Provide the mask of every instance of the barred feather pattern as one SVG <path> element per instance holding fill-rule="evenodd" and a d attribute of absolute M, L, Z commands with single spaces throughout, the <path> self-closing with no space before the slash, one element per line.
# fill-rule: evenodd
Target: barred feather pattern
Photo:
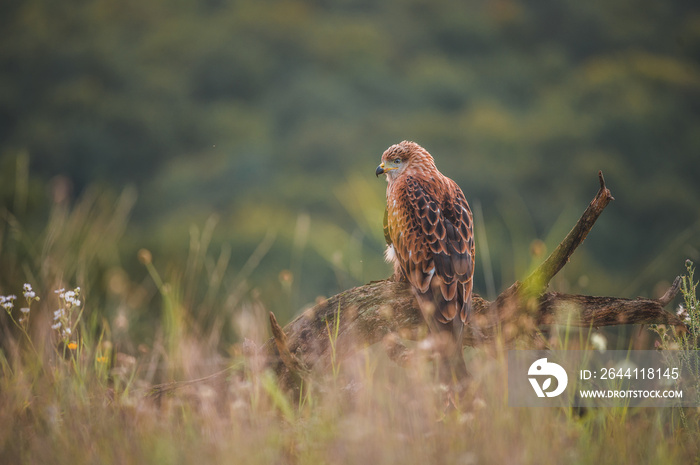
<path fill-rule="evenodd" d="M 422 312 L 432 330 L 452 329 L 455 337 L 459 339 L 471 313 L 475 249 L 473 230 L 473 216 L 463 192 L 454 181 L 441 174 L 435 165 L 433 157 L 422 147 L 414 142 L 404 141 L 389 148 L 382 156 L 383 167 L 393 162 L 398 168 L 387 172 L 387 203 L 384 225 L 385 238 L 394 261 L 396 274 L 410 283 L 418 299 Z"/>

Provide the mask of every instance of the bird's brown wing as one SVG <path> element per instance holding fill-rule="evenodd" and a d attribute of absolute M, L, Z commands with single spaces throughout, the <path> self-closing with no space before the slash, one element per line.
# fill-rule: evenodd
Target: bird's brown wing
<path fill-rule="evenodd" d="M 383 221 L 383 231 L 385 240 L 387 245 L 391 245 L 393 243 L 392 242 L 389 230 L 388 215 L 388 208 L 385 208 L 384 216 Z"/>
<path fill-rule="evenodd" d="M 396 215 L 389 215 L 388 222 L 390 235 L 405 274 L 421 300 L 434 306 L 434 318 L 441 323 L 449 323 L 458 315 L 461 322 L 466 322 L 471 310 L 472 279 L 474 268 L 474 248 L 472 215 L 467 202 L 461 190 L 453 181 L 445 178 L 448 192 L 437 192 L 435 186 L 426 181 L 409 176 L 395 198 L 399 207 Z"/>

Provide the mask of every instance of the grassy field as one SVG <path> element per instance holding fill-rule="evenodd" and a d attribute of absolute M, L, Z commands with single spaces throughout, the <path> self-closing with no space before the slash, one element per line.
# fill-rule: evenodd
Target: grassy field
<path fill-rule="evenodd" d="M 150 253 L 143 249 L 138 256 L 151 277 L 139 286 L 153 290 L 162 307 L 158 323 L 129 329 L 132 322 L 109 297 L 97 299 L 95 275 L 100 275 L 100 257 L 119 236 L 121 198 L 105 215 L 97 202 L 54 212 L 46 229 L 25 259 L 30 265 L 14 267 L 16 289 L 2 289 L 4 306 L 0 360 L 0 463 L 102 464 L 189 463 L 303 464 L 344 463 L 548 464 L 699 463 L 699 412 L 693 409 L 629 408 L 589 409 L 583 414 L 559 408 L 510 408 L 507 401 L 506 350 L 501 346 L 467 352 L 472 377 L 466 402 L 458 410 L 443 411 L 444 392 L 432 382 L 429 362 L 417 361 L 406 369 L 392 364 L 379 347 L 362 348 L 353 357 L 337 361 L 336 369 L 316 379 L 305 397 L 293 398 L 281 391 L 256 350 L 266 339 L 265 309 L 251 300 L 211 300 L 217 267 L 208 265 L 196 240 L 186 269 L 159 272 Z M 228 312 L 243 343 L 224 345 L 219 339 L 221 324 L 199 325 L 196 312 L 219 306 Z M 125 301 L 138 293 L 130 278 L 103 272 L 114 294 Z M 6 245 L 1 251 L 7 264 L 13 259 L 19 264 L 22 254 Z M 205 284 L 202 294 L 191 290 L 196 282 Z M 686 299 L 694 299 L 694 287 L 686 286 Z M 100 307 L 112 305 L 118 310 L 109 315 Z M 662 344 L 679 343 L 667 335 Z M 16 244 L 31 242 L 24 235 Z"/>

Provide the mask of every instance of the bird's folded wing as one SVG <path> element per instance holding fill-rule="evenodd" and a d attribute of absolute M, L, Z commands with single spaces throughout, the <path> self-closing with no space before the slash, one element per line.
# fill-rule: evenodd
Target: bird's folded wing
<path fill-rule="evenodd" d="M 450 191 L 445 193 L 449 202 L 442 202 L 442 209 L 433 188 L 424 181 L 409 177 L 397 200 L 401 202 L 400 214 L 388 219 L 390 234 L 409 282 L 421 293 L 431 296 L 436 307 L 436 319 L 445 322 L 452 320 L 459 313 L 462 320 L 466 319 L 470 305 L 464 305 L 465 301 L 470 301 L 474 263 L 474 246 L 472 220 L 472 215 L 467 202 L 462 192 L 454 182 L 448 179 L 446 183 Z"/>

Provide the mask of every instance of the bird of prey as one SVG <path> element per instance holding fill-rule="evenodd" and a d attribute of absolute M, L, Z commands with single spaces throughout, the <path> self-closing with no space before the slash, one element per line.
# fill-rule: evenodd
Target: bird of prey
<path fill-rule="evenodd" d="M 452 333 L 453 350 L 459 351 L 459 359 L 464 367 L 461 350 L 462 332 L 471 312 L 475 249 L 473 231 L 473 216 L 465 196 L 457 184 L 438 170 L 432 156 L 416 142 L 404 141 L 388 148 L 383 154 L 375 175 L 385 174 L 388 182 L 386 194 L 387 200 L 384 221 L 384 232 L 387 245 L 386 258 L 394 264 L 395 278 L 409 282 L 417 298 L 422 313 L 431 331 L 439 335 L 447 331 Z"/>

